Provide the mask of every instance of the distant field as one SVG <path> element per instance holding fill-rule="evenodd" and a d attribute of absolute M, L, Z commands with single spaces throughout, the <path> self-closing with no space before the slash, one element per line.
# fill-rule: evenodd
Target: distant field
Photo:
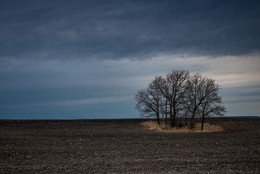
<path fill-rule="evenodd" d="M 259 173 L 260 169 L 260 119 L 248 118 L 218 118 L 208 120 L 208 123 L 221 126 L 224 131 L 212 133 L 168 133 L 148 130 L 141 126 L 145 120 L 141 119 L 115 120 L 0 120 L 0 173 L 148 173 L 238 173 Z"/>
<path fill-rule="evenodd" d="M 226 116 L 224 117 L 222 118 L 256 118 L 260 119 L 260 116 Z"/>

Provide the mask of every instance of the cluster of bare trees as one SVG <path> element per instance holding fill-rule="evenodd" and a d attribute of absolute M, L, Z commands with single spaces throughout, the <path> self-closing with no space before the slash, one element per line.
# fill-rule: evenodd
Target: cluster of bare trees
<path fill-rule="evenodd" d="M 176 118 L 182 118 L 182 120 L 185 120 L 187 127 L 188 125 L 187 121 L 189 118 L 189 126 L 192 130 L 194 123 L 194 118 L 201 118 L 201 130 L 203 130 L 203 124 L 206 117 L 215 116 L 222 116 L 226 110 L 222 103 L 221 98 L 218 93 L 220 86 L 214 82 L 216 80 L 206 77 L 204 77 L 197 73 L 192 75 L 189 71 L 181 70 L 175 70 L 170 73 L 165 76 L 166 77 L 161 76 L 155 77 L 146 89 L 140 90 L 137 93 L 135 98 L 137 102 L 136 109 L 144 116 L 151 117 L 155 117 L 159 125 L 161 124 L 165 125 L 169 122 L 171 127 L 175 127 L 177 125 Z"/>

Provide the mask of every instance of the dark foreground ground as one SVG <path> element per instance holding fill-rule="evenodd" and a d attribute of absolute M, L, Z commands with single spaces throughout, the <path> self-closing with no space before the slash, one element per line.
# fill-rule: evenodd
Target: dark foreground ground
<path fill-rule="evenodd" d="M 209 122 L 216 124 L 220 124 L 225 128 L 226 132 L 212 133 L 188 133 L 184 134 L 178 133 L 165 133 L 145 130 L 140 127 L 141 120 L 74 120 L 68 121 L 48 120 L 20 121 L 0 120 L 0 173 L 148 173 L 255 173 L 259 173 L 260 169 L 260 119 L 213 119 Z"/>

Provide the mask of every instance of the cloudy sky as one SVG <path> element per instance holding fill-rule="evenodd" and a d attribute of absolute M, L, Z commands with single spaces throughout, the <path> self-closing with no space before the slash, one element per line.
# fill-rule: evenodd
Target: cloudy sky
<path fill-rule="evenodd" d="M 206 76 L 214 78 L 221 87 L 220 94 L 227 109 L 226 116 L 251 115 L 260 115 L 260 1 L 248 0 L 148 0 L 79 0 L 75 1 L 55 0 L 0 0 L 0 118 L 37 119 L 59 118 L 63 119 L 84 118 L 136 118 L 140 115 L 135 109 L 135 102 L 134 97 L 138 89 L 144 89 L 156 75 L 164 75 L 175 69 L 184 69 L 194 73 L 198 72 Z"/>

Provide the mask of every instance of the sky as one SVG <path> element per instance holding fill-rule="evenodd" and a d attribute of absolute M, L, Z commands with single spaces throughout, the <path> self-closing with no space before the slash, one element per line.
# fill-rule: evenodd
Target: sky
<path fill-rule="evenodd" d="M 138 90 L 146 88 L 156 75 L 164 75 L 174 70 L 187 70 L 193 73 L 200 73 L 204 76 L 214 78 L 221 88 L 219 93 L 227 110 L 226 116 L 260 116 L 260 1 L 248 0 L 134 0 L 79 0 L 75 1 L 65 0 L 0 0 L 0 119 L 62 119 L 123 118 L 139 118 L 140 114 L 135 109 L 136 102 L 134 98 Z"/>

